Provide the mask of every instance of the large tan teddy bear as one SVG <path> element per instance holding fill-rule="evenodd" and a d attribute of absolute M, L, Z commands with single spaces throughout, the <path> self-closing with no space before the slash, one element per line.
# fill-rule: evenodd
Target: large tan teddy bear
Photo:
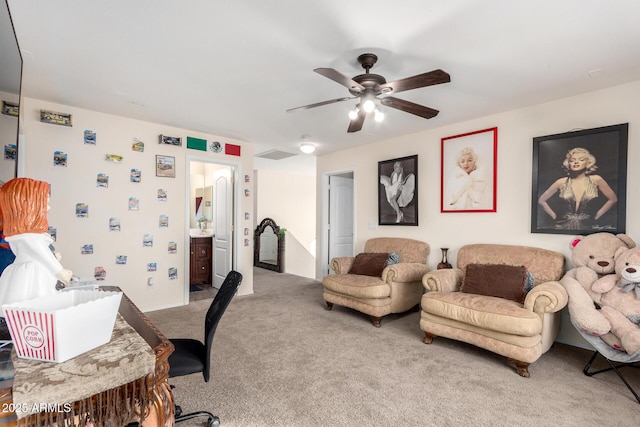
<path fill-rule="evenodd" d="M 599 336 L 610 345 L 619 347 L 619 342 L 615 336 L 610 333 L 611 325 L 599 309 L 601 303 L 602 293 L 593 291 L 592 285 L 602 277 L 609 275 L 615 278 L 615 253 L 620 248 L 627 249 L 635 247 L 635 241 L 625 234 L 616 235 L 609 233 L 602 232 L 574 238 L 571 243 L 571 257 L 575 267 L 568 271 L 560 281 L 569 294 L 568 307 L 572 322 L 576 327 L 589 334 Z"/>
<path fill-rule="evenodd" d="M 616 274 L 603 277 L 595 282 L 592 287 L 592 291 L 600 294 L 601 314 L 607 319 L 611 326 L 610 332 L 619 338 L 623 350 L 630 354 L 634 354 L 640 350 L 640 248 L 619 248 L 615 255 L 615 268 Z"/>

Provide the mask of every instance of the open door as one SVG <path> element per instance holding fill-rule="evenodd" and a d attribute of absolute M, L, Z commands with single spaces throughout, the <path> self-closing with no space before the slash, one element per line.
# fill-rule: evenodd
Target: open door
<path fill-rule="evenodd" d="M 216 177 L 215 184 L 215 197 L 216 201 L 214 210 L 215 214 L 214 223 L 214 232 L 213 265 L 214 269 L 213 280 L 213 286 L 219 289 L 232 266 L 233 218 L 233 180 L 234 172 L 232 167 L 230 173 L 222 175 Z"/>

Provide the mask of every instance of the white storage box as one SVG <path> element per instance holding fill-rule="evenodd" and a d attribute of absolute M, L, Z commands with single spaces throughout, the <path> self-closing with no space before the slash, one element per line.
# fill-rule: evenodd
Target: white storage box
<path fill-rule="evenodd" d="M 116 317 L 123 292 L 91 290 L 70 290 L 50 296 L 36 298 L 2 306 L 17 355 L 21 358 L 44 361 L 63 362 L 110 341 Z"/>

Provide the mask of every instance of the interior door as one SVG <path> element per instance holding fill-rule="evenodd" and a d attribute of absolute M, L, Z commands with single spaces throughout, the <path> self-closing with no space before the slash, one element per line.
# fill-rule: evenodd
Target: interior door
<path fill-rule="evenodd" d="M 328 257 L 329 262 L 333 257 L 353 256 L 353 239 L 354 235 L 353 226 L 353 177 L 336 176 L 329 176 L 329 242 L 328 246 L 329 250 Z M 331 271 L 328 265 L 327 275 Z"/>
<path fill-rule="evenodd" d="M 227 176 L 217 176 L 215 182 L 214 235 L 213 262 L 214 266 L 213 285 L 219 289 L 228 273 L 231 269 L 232 263 L 233 219 L 233 181 L 234 171 L 231 167 L 231 173 Z"/>

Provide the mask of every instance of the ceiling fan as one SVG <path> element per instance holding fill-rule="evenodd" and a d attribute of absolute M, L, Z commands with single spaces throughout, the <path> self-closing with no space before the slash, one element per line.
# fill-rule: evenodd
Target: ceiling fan
<path fill-rule="evenodd" d="M 361 74 L 351 78 L 332 68 L 315 68 L 315 72 L 336 82 L 346 87 L 352 96 L 339 98 L 311 104 L 286 110 L 289 112 L 302 109 L 308 109 L 339 102 L 360 98 L 360 103 L 348 114 L 351 120 L 347 132 L 356 132 L 361 130 L 367 113 L 373 112 L 377 120 L 381 120 L 383 114 L 377 107 L 376 101 L 385 106 L 406 112 L 428 119 L 435 117 L 440 111 L 389 95 L 413 89 L 450 82 L 450 75 L 444 71 L 439 69 L 390 82 L 380 75 L 369 72 L 379 58 L 373 53 L 365 53 L 358 56 L 357 60 L 365 70 L 365 74 Z"/>

